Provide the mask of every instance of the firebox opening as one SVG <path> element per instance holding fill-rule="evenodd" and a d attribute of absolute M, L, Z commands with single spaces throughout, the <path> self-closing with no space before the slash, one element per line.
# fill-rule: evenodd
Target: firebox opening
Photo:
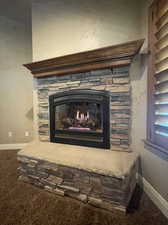
<path fill-rule="evenodd" d="M 74 90 L 72 91 L 64 92 L 50 96 L 50 130 L 51 142 L 55 142 L 71 144 L 88 146 L 104 148 L 110 148 L 109 139 L 109 97 L 108 93 L 104 91 L 82 90 Z"/>
<path fill-rule="evenodd" d="M 90 131 L 102 132 L 102 109 L 101 105 L 96 103 L 82 102 L 71 102 L 73 103 L 69 103 L 56 106 L 55 113 L 55 120 L 57 129 L 64 130 L 88 131 Z"/>

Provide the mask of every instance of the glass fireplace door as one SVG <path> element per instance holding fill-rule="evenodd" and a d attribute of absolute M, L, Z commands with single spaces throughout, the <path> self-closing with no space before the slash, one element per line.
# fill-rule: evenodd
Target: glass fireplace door
<path fill-rule="evenodd" d="M 81 92 L 81 90 L 71 91 L 62 93 L 62 95 L 58 94 L 54 95 L 55 96 L 50 96 L 50 126 L 51 142 L 55 142 L 71 144 L 106 148 L 105 143 L 104 145 L 106 139 L 105 136 L 109 135 L 108 129 L 109 125 L 107 123 L 108 112 L 109 108 L 108 107 L 109 103 L 105 97 L 101 95 L 97 95 L 98 93 L 96 90 L 96 95 L 92 95 L 90 89 L 89 92 L 85 90 Z M 106 130 L 106 134 L 104 133 Z"/>

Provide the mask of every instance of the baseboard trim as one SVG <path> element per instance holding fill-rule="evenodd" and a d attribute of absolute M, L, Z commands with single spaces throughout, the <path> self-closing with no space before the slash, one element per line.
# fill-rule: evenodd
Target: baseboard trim
<path fill-rule="evenodd" d="M 0 150 L 14 150 L 21 149 L 27 145 L 27 143 L 17 143 L 15 144 L 0 144 Z"/>
<path fill-rule="evenodd" d="M 145 192 L 149 197 L 161 211 L 168 219 L 168 201 L 165 200 L 158 192 L 145 178 L 140 175 L 138 175 L 138 177 L 140 185 L 142 185 L 143 189 Z"/>

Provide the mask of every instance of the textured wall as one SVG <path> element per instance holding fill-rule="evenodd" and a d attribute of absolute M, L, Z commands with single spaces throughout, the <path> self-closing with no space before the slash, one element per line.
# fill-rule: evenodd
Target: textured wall
<path fill-rule="evenodd" d="M 32 129 L 33 125 L 32 120 L 33 120 L 32 105 L 32 78 L 27 70 L 23 68 L 22 64 L 28 61 L 32 60 L 32 54 L 30 22 L 30 2 L 17 0 L 12 2 L 7 0 L 2 2 L 0 9 L 0 68 L 1 77 L 0 78 L 0 144 L 17 143 L 21 143 L 26 142 L 32 139 Z M 25 131 L 29 131 L 30 135 L 29 137 L 25 137 Z M 7 136 L 9 131 L 13 133 L 12 137 Z"/>
<path fill-rule="evenodd" d="M 32 23 L 33 25 L 33 60 L 39 60 L 54 57 L 71 53 L 84 51 L 97 48 L 133 40 L 140 38 L 140 1 L 128 0 L 119 0 L 115 1 L 107 0 L 84 0 L 86 1 L 78 0 L 49 0 L 45 1 L 41 0 L 33 0 L 33 9 L 32 13 L 33 19 Z"/>

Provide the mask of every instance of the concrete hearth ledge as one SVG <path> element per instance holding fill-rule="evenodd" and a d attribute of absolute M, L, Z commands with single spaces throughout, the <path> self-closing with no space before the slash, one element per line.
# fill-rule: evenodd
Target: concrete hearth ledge
<path fill-rule="evenodd" d="M 128 175 L 131 169 L 137 160 L 138 159 L 138 155 L 134 153 L 122 152 L 117 152 L 108 150 L 104 150 L 95 148 L 85 147 L 70 145 L 54 143 L 46 142 L 31 142 L 25 147 L 20 151 L 18 152 L 18 156 L 26 157 L 41 160 L 47 161 L 61 165 L 76 168 L 103 175 L 115 177 L 119 178 L 123 178 Z"/>

